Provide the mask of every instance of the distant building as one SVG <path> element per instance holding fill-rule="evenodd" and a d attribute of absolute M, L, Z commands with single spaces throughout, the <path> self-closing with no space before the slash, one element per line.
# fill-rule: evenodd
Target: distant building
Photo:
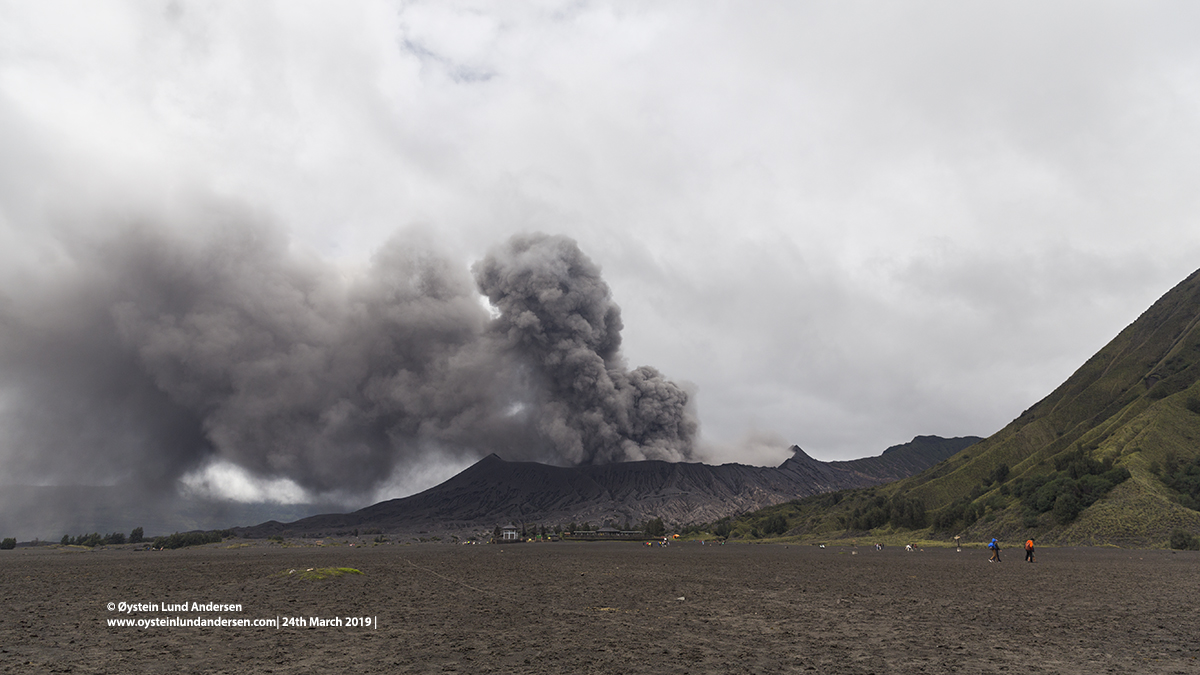
<path fill-rule="evenodd" d="M 501 541 L 517 541 L 519 538 L 518 529 L 514 524 L 510 523 L 501 527 Z"/>

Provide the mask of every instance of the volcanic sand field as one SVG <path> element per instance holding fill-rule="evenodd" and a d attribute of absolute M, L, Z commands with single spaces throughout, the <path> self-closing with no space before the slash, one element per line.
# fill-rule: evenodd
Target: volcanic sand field
<path fill-rule="evenodd" d="M 1190 552 L 1083 549 L 1040 549 L 1036 564 L 1023 563 L 1020 549 L 1007 550 L 1002 564 L 989 563 L 983 549 L 906 551 L 803 546 L 675 544 L 664 548 L 625 543 L 563 543 L 457 546 L 447 544 L 315 547 L 258 544 L 154 551 L 41 548 L 0 552 L 0 672 L 191 673 L 387 672 L 606 673 L 946 672 L 989 673 L 1200 672 L 1200 555 Z M 377 617 L 379 627 L 109 627 L 109 619 L 163 619 L 175 617 L 244 619 Z M 107 610 L 108 603 L 241 603 L 242 612 Z M 319 580 L 300 578 L 308 568 L 349 567 L 363 572 Z"/>

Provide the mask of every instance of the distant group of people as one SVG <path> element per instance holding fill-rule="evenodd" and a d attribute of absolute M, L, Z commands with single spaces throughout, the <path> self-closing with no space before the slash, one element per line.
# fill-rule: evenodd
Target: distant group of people
<path fill-rule="evenodd" d="M 989 562 L 1001 562 L 1000 553 L 1001 549 L 999 541 L 994 537 L 988 545 L 988 547 L 992 552 Z M 1025 562 L 1035 562 L 1034 547 L 1034 540 L 1031 538 L 1025 542 Z"/>

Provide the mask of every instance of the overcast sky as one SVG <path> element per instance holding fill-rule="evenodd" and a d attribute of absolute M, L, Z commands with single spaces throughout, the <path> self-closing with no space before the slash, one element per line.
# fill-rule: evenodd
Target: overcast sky
<path fill-rule="evenodd" d="M 792 443 L 825 461 L 873 455 L 920 434 L 988 436 L 1052 390 L 1150 304 L 1200 265 L 1200 7 L 1193 3 L 997 2 L 749 3 L 161 2 L 125 2 L 0 2 L 0 284 L 11 301 L 32 278 L 50 278 L 73 263 L 72 237 L 103 239 L 116 222 L 165 219 L 205 226 L 188 213 L 197 201 L 230 204 L 285 232 L 290 249 L 354 276 L 400 231 L 422 229 L 464 270 L 517 232 L 567 235 L 600 267 L 624 318 L 623 353 L 630 366 L 649 365 L 693 391 L 703 460 L 778 465 Z M 220 495 L 289 491 L 289 483 L 253 481 L 224 465 L 189 480 Z M 406 466 L 385 497 L 427 487 L 468 462 Z"/>

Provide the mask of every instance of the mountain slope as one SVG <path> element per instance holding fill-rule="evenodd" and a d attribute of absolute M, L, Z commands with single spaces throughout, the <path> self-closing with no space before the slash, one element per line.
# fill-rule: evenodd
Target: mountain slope
<path fill-rule="evenodd" d="M 1159 545 L 1176 526 L 1200 532 L 1200 513 L 1180 505 L 1178 495 L 1163 483 L 1164 469 L 1200 455 L 1200 292 L 1200 270 L 1169 291 L 1051 393 L 991 437 L 924 472 L 874 491 L 850 494 L 836 505 L 814 503 L 795 514 L 799 531 L 831 533 L 851 529 L 895 530 L 895 517 L 880 523 L 879 510 L 898 513 L 909 507 L 922 510 L 929 536 L 945 535 L 1026 537 L 1034 535 L 1045 543 Z M 922 529 L 909 521 L 906 530 Z"/>
<path fill-rule="evenodd" d="M 492 454 L 438 486 L 409 497 L 382 502 L 348 514 L 330 514 L 311 517 L 289 524 L 271 522 L 243 530 L 254 537 L 282 533 L 301 534 L 370 529 L 387 532 L 450 531 L 493 527 L 507 521 L 552 525 L 573 522 L 639 523 L 654 518 L 681 524 L 703 523 L 807 495 L 885 482 L 929 466 L 980 439 L 973 437 L 953 439 L 920 436 L 911 443 L 891 448 L 881 456 L 845 462 L 820 462 L 793 446 L 793 456 L 777 467 L 756 467 L 737 464 L 712 465 L 647 461 L 565 468 L 530 462 L 508 462 Z"/>

